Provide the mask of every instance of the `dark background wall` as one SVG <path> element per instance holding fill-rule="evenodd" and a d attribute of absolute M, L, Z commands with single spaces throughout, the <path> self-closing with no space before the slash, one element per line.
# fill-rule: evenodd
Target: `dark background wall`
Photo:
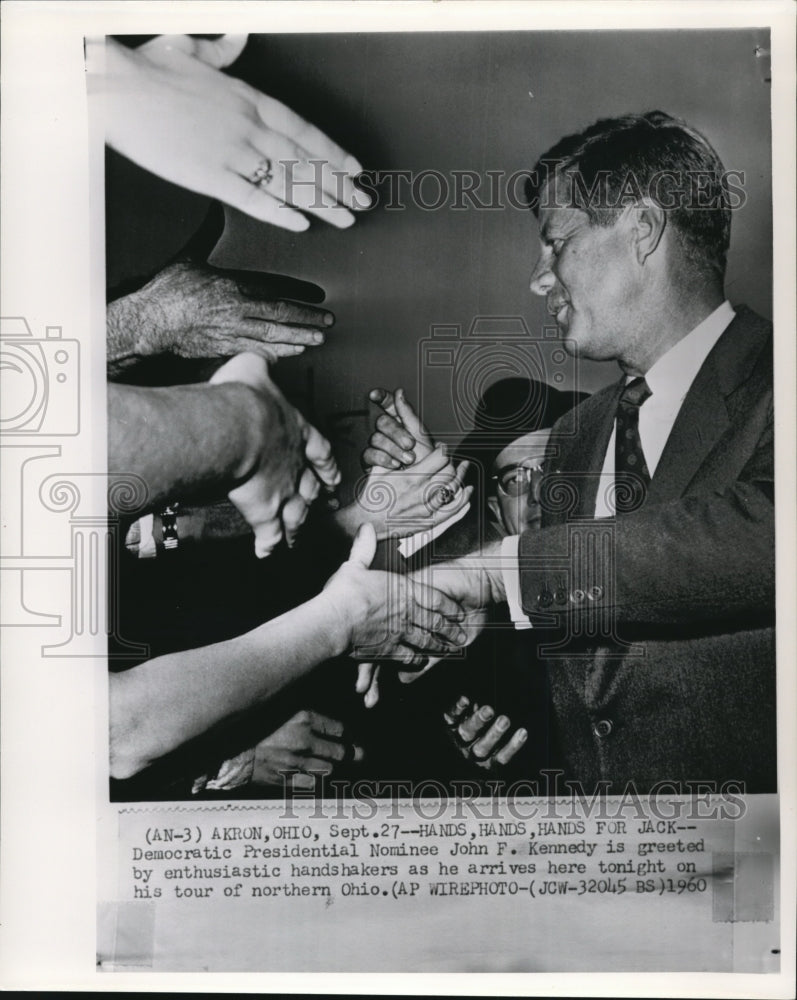
<path fill-rule="evenodd" d="M 356 155 L 368 170 L 439 171 L 451 181 L 452 171 L 502 171 L 508 175 L 526 169 L 557 139 L 603 116 L 658 108 L 685 119 L 709 136 L 728 169 L 744 171 L 746 201 L 734 214 L 727 296 L 771 317 L 771 225 L 770 88 L 755 45 L 767 43 L 765 33 L 745 30 L 702 32 L 528 32 L 253 36 L 232 72 L 294 108 Z M 543 302 L 528 293 L 528 280 L 536 254 L 536 226 L 530 213 L 519 208 L 454 210 L 452 194 L 439 210 L 422 210 L 407 199 L 404 211 L 386 210 L 384 201 L 345 232 L 315 221 L 307 233 L 295 235 L 230 211 L 213 263 L 289 274 L 320 284 L 338 320 L 324 348 L 279 365 L 278 376 L 335 438 L 344 469 L 352 476 L 369 425 L 362 413 L 369 387 L 404 385 L 435 432 L 454 438 L 467 426 L 468 405 L 478 390 L 503 375 L 528 372 L 593 390 L 617 376 L 614 365 L 583 362 L 576 373 L 558 359 Z M 184 242 L 203 220 L 209 201 L 157 180 L 111 153 L 106 176 L 108 285 L 158 269 Z M 468 331 L 477 317 L 508 317 L 492 326 L 492 339 L 479 341 L 480 360 L 459 383 L 447 362 L 429 367 L 426 341 L 434 324 Z M 435 202 L 440 188 L 430 179 L 421 190 L 428 204 Z M 524 318 L 527 335 L 512 317 Z"/>

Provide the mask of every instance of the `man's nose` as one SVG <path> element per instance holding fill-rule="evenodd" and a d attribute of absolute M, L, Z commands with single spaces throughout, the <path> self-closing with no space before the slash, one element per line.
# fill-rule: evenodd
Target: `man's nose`
<path fill-rule="evenodd" d="M 551 254 L 547 251 L 543 251 L 535 264 L 530 281 L 530 289 L 532 293 L 541 296 L 546 296 L 555 283 L 556 279 L 551 270 Z"/>

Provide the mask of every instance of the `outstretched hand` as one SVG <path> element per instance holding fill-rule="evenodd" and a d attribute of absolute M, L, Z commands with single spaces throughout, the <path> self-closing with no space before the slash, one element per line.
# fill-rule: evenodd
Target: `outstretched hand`
<path fill-rule="evenodd" d="M 95 69 L 90 58 L 89 94 L 100 94 L 105 100 L 106 140 L 110 146 L 151 172 L 182 187 L 216 198 L 256 219 L 298 232 L 310 226 L 302 210 L 341 229 L 354 223 L 352 209 L 369 207 L 370 199 L 352 183 L 362 165 L 323 133 L 280 102 L 220 71 L 237 60 L 247 40 L 247 35 L 226 35 L 214 41 L 194 39 L 186 35 L 163 35 L 131 51 L 110 38 L 104 45 L 104 67 Z"/>

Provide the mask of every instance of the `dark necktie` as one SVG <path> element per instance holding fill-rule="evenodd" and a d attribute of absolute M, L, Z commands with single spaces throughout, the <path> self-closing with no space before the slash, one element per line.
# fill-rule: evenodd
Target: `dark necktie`
<path fill-rule="evenodd" d="M 627 384 L 620 395 L 616 417 L 615 466 L 615 504 L 617 513 L 625 513 L 638 508 L 644 500 L 651 478 L 646 462 L 639 434 L 639 408 L 652 393 L 643 377 L 637 377 Z"/>

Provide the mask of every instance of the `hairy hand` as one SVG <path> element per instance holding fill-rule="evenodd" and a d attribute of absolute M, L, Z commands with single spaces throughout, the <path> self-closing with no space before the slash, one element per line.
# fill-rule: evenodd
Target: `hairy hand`
<path fill-rule="evenodd" d="M 245 352 L 252 352 L 271 362 L 301 354 L 306 348 L 323 344 L 326 330 L 334 324 L 334 315 L 329 311 L 288 301 L 260 299 L 223 271 L 210 265 L 180 262 L 168 266 L 137 292 L 109 304 L 109 361 L 113 361 L 113 329 L 124 324 L 124 341 L 133 341 L 133 353 L 140 357 L 167 352 L 186 358 L 228 357 Z"/>

